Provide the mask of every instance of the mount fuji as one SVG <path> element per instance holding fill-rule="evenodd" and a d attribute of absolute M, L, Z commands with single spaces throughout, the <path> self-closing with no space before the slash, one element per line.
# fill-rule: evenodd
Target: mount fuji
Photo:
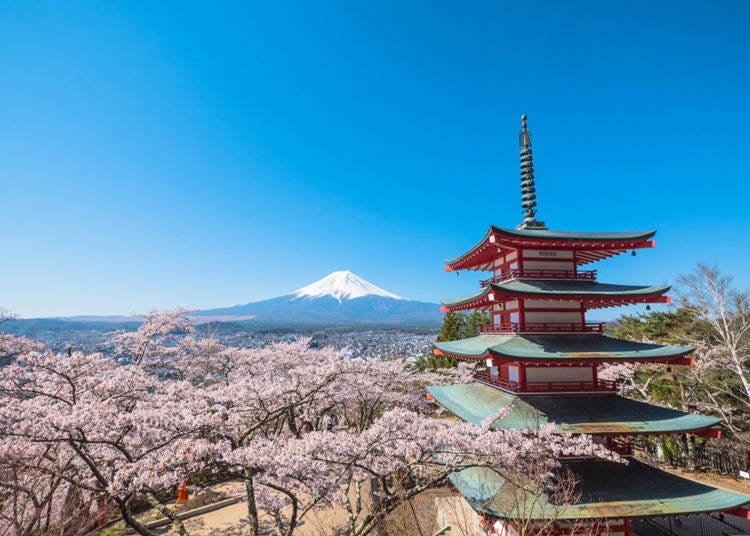
<path fill-rule="evenodd" d="M 421 325 L 438 325 L 443 318 L 438 304 L 411 300 L 392 293 L 364 279 L 350 271 L 336 271 L 289 294 L 265 300 L 227 307 L 193 312 L 190 316 L 197 322 L 224 321 L 248 321 L 254 324 L 271 326 L 288 325 L 343 325 L 358 324 Z"/>

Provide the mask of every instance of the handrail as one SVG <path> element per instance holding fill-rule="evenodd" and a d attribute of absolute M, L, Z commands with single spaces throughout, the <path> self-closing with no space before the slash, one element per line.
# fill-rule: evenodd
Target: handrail
<path fill-rule="evenodd" d="M 520 392 L 529 393 L 534 392 L 538 393 L 545 392 L 609 392 L 617 390 L 617 382 L 613 381 L 597 379 L 596 381 L 557 381 L 527 382 L 523 384 L 499 377 L 491 377 L 487 370 L 475 372 L 475 378 L 481 381 L 495 385 L 514 392 Z"/>
<path fill-rule="evenodd" d="M 527 269 L 525 270 L 513 269 L 502 271 L 500 275 L 480 281 L 481 286 L 484 287 L 491 283 L 498 283 L 515 278 L 551 279 L 596 280 L 597 270 L 586 270 L 582 271 L 574 270 L 546 269 Z"/>
<path fill-rule="evenodd" d="M 604 329 L 605 323 L 599 322 L 573 322 L 569 323 L 563 322 L 558 322 L 526 323 L 522 326 L 519 322 L 510 322 L 498 325 L 487 325 L 480 327 L 480 333 L 501 333 L 499 334 L 530 332 L 579 333 L 584 332 L 603 333 Z"/>

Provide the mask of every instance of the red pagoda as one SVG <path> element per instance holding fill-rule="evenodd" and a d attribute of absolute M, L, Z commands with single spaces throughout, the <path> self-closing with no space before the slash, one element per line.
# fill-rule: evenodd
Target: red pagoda
<path fill-rule="evenodd" d="M 561 433 L 587 434 L 630 459 L 628 465 L 592 459 L 561 460 L 579 480 L 580 502 L 555 513 L 559 534 L 572 534 L 570 527 L 590 520 L 605 521 L 606 533 L 630 535 L 634 518 L 676 516 L 692 513 L 732 511 L 746 514 L 739 506 L 749 502 L 750 497 L 706 486 L 665 472 L 632 458 L 631 437 L 657 434 L 688 433 L 718 437 L 720 419 L 668 409 L 620 396 L 616 383 L 597 377 L 603 364 L 638 363 L 692 366 L 691 347 L 658 345 L 615 339 L 604 334 L 604 324 L 586 321 L 590 310 L 640 303 L 669 303 L 668 286 L 637 286 L 599 283 L 597 271 L 587 267 L 597 261 L 638 249 L 654 247 L 654 231 L 620 232 L 572 232 L 551 230 L 536 218 L 536 197 L 531 142 L 525 115 L 522 119 L 520 145 L 523 222 L 514 229 L 491 226 L 481 241 L 460 257 L 447 261 L 446 271 L 471 270 L 491 272 L 491 276 L 481 281 L 478 293 L 443 302 L 443 311 L 484 310 L 492 319 L 475 338 L 435 343 L 435 353 L 485 365 L 475 373 L 475 383 L 427 388 L 436 401 L 459 418 L 477 424 L 507 407 L 507 414 L 492 426 L 525 430 L 553 422 Z M 477 469 L 454 474 L 450 480 L 495 535 L 512 536 L 518 533 L 518 514 L 510 510 L 503 499 L 511 485 L 494 473 Z M 542 504 L 534 515 L 542 522 L 549 513 Z"/>

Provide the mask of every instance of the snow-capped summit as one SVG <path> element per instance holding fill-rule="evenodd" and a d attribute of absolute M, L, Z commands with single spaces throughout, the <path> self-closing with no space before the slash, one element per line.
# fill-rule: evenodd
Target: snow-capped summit
<path fill-rule="evenodd" d="M 317 281 L 294 292 L 273 298 L 234 306 L 200 311 L 190 314 L 199 321 L 240 321 L 267 327 L 316 326 L 392 325 L 407 326 L 438 326 L 442 318 L 439 305 L 405 298 L 384 290 L 349 271 L 336 271 Z"/>
<path fill-rule="evenodd" d="M 344 299 L 351 299 L 360 298 L 366 296 L 379 296 L 399 300 L 407 300 L 407 299 L 387 291 L 373 284 L 350 271 L 344 270 L 333 272 L 323 278 L 292 293 L 295 298 L 318 298 L 326 296 L 332 297 L 340 302 Z"/>

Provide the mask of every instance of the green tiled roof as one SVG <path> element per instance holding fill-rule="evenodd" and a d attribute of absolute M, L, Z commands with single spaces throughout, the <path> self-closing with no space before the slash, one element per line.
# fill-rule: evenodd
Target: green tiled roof
<path fill-rule="evenodd" d="M 451 299 L 441 300 L 441 305 L 455 305 L 475 300 L 484 296 L 490 293 L 492 290 L 490 284 L 479 291 L 467 296 L 456 298 Z"/>
<path fill-rule="evenodd" d="M 572 359 L 621 360 L 639 360 L 662 359 L 679 357 L 692 352 L 693 348 L 686 346 L 667 346 L 623 340 L 596 334 L 571 334 L 527 335 L 523 334 L 505 335 L 487 335 L 455 341 L 433 343 L 435 347 L 449 354 L 480 358 L 487 354 L 514 359 L 551 361 Z"/>
<path fill-rule="evenodd" d="M 670 286 L 643 286 L 608 284 L 585 280 L 550 280 L 514 279 L 500 283 L 492 283 L 491 287 L 496 291 L 520 294 L 569 295 L 600 296 L 604 297 L 615 296 L 635 296 L 657 294 L 663 294 L 669 290 Z"/>
<path fill-rule="evenodd" d="M 545 424 L 554 422 L 561 433 L 612 434 L 667 433 L 693 431 L 708 428 L 721 422 L 718 418 L 682 412 L 633 400 L 612 394 L 588 395 L 547 395 L 517 396 L 481 383 L 475 383 L 444 386 L 431 386 L 427 389 L 437 402 L 459 418 L 477 425 L 503 408 L 510 408 L 509 413 L 492 426 L 496 429 L 512 428 L 520 430 L 533 429 Z"/>
<path fill-rule="evenodd" d="M 522 238 L 531 238 L 557 240 L 572 240 L 579 241 L 583 240 L 598 241 L 622 241 L 645 240 L 650 238 L 655 234 L 655 230 L 643 231 L 617 232 L 575 232 L 544 229 L 512 229 L 490 226 L 490 232 L 516 236 Z"/>
<path fill-rule="evenodd" d="M 597 460 L 584 460 L 563 462 L 578 479 L 581 498 L 578 504 L 554 506 L 546 496 L 532 503 L 495 472 L 485 468 L 472 468 L 451 475 L 450 480 L 476 511 L 494 517 L 508 519 L 519 517 L 519 507 L 513 504 L 523 503 L 524 517 L 540 519 L 595 519 L 664 516 L 692 513 L 725 511 L 747 503 L 750 497 L 711 487 L 673 475 L 631 459 L 627 465 Z"/>
<path fill-rule="evenodd" d="M 512 279 L 501 283 L 492 283 L 478 292 L 468 296 L 441 301 L 443 305 L 456 305 L 475 300 L 486 295 L 492 291 L 515 295 L 553 296 L 558 297 L 566 296 L 603 297 L 625 297 L 646 296 L 665 293 L 669 290 L 670 286 L 640 286 L 607 284 L 584 280 L 547 280 L 525 279 Z"/>
<path fill-rule="evenodd" d="M 520 238 L 527 238 L 547 240 L 565 241 L 569 240 L 582 241 L 626 241 L 647 240 L 655 234 L 654 230 L 646 231 L 618 232 L 580 232 L 560 231 L 545 229 L 510 229 L 494 226 L 490 226 L 483 239 L 461 256 L 446 261 L 447 264 L 452 264 L 459 261 L 470 252 L 475 250 L 481 246 L 488 238 L 492 234 L 502 234 Z"/>

